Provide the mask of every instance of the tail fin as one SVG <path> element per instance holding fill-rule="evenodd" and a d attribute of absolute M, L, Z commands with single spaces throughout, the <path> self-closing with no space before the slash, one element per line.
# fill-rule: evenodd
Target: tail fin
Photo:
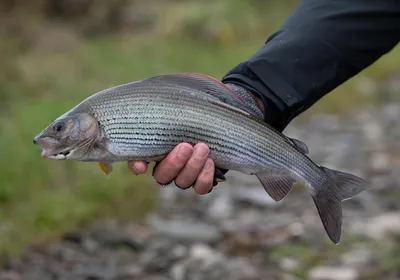
<path fill-rule="evenodd" d="M 329 179 L 324 187 L 318 191 L 316 195 L 312 196 L 326 232 L 331 240 L 336 244 L 338 244 L 341 236 L 342 216 L 342 209 L 341 202 L 351 198 L 368 188 L 369 184 L 364 180 L 354 175 L 334 170 L 321 166 L 322 170 L 324 170 L 328 176 Z"/>

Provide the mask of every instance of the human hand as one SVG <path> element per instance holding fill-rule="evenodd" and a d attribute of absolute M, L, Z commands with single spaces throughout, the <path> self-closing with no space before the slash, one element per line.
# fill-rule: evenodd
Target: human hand
<path fill-rule="evenodd" d="M 194 191 L 198 194 L 203 195 L 209 193 L 213 187 L 214 175 L 215 168 L 213 159 L 208 158 L 209 150 L 208 146 L 203 143 L 199 143 L 194 146 L 187 143 L 180 143 L 161 161 L 157 164 L 157 168 L 154 168 L 154 178 L 160 185 L 166 185 L 174 181 L 177 186 L 182 189 L 187 189 L 193 185 Z M 132 161 L 127 163 L 129 168 L 134 174 L 144 174 L 147 170 L 147 163 L 142 161 Z"/>

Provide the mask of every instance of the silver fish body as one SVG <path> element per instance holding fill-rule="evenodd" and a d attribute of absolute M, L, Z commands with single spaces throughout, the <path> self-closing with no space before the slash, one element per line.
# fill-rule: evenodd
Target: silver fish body
<path fill-rule="evenodd" d="M 96 120 L 98 127 L 98 134 L 86 141 L 85 152 L 75 160 L 99 162 L 110 164 L 114 162 L 134 160 L 156 161 L 162 158 L 181 142 L 196 143 L 203 142 L 210 147 L 210 156 L 215 162 L 216 167 L 226 169 L 239 171 L 246 174 L 256 175 L 269 195 L 277 201 L 282 200 L 291 190 L 294 183 L 299 182 L 307 188 L 315 203 L 326 231 L 333 242 L 339 243 L 341 231 L 341 202 L 354 196 L 368 187 L 367 182 L 356 176 L 316 165 L 306 154 L 308 151 L 306 145 L 299 141 L 285 136 L 249 113 L 239 100 L 232 96 L 228 89 L 209 78 L 198 75 L 187 75 L 178 74 L 159 76 L 111 88 L 92 95 L 55 121 L 61 120 L 80 114 L 86 114 Z"/>

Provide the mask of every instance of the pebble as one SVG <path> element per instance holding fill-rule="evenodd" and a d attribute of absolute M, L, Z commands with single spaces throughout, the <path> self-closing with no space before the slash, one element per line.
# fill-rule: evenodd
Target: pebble
<path fill-rule="evenodd" d="M 297 269 L 301 266 L 301 264 L 299 260 L 293 258 L 285 257 L 286 258 L 282 258 L 279 262 L 279 266 L 280 266 L 282 270 L 287 271 L 293 271 Z"/>
<path fill-rule="evenodd" d="M 174 280 L 185 280 L 185 264 L 184 262 L 180 262 L 175 264 L 171 267 L 170 274 L 171 278 Z"/>
<path fill-rule="evenodd" d="M 215 220 L 223 220 L 231 218 L 234 214 L 234 202 L 233 202 L 231 197 L 227 195 L 223 196 L 219 195 L 212 201 L 211 205 L 207 208 L 207 212 L 210 217 Z"/>
<path fill-rule="evenodd" d="M 345 253 L 341 256 L 341 262 L 349 266 L 361 268 L 366 265 L 372 260 L 373 260 L 373 253 L 364 246 L 358 245 L 360 246 L 355 246 L 352 250 Z"/>
<path fill-rule="evenodd" d="M 217 226 L 212 225 L 208 223 L 197 221 L 180 220 L 176 219 L 168 220 L 163 219 L 159 216 L 155 215 L 151 215 L 150 220 L 151 225 L 154 232 L 163 236 L 181 241 L 198 242 L 210 243 L 217 242 L 221 237 L 221 233 Z"/>
<path fill-rule="evenodd" d="M 118 278 L 121 279 L 129 279 L 133 278 L 138 277 L 143 273 L 143 269 L 141 266 L 137 265 L 129 265 L 125 267 L 124 267 L 121 269 L 120 270 Z"/>
<path fill-rule="evenodd" d="M 260 182 L 257 183 L 260 184 L 256 187 L 249 187 L 238 189 L 233 192 L 232 193 L 234 199 L 239 202 L 243 202 L 251 204 L 256 206 L 263 207 L 271 207 L 279 205 L 267 194 L 267 193 L 262 186 Z"/>
<path fill-rule="evenodd" d="M 99 247 L 99 243 L 94 240 L 90 238 L 84 238 L 82 242 L 82 246 L 86 252 L 90 253 L 94 253 Z"/>
<path fill-rule="evenodd" d="M 372 218 L 367 219 L 364 221 L 359 221 L 355 226 L 355 231 L 359 233 L 367 236 L 374 239 L 379 240 L 393 236 L 400 236 L 400 210 L 395 212 L 391 212 L 383 213 Z"/>
<path fill-rule="evenodd" d="M 0 280 L 21 280 L 23 279 L 20 274 L 19 274 L 15 272 L 5 272 L 0 274 Z"/>
<path fill-rule="evenodd" d="M 309 280 L 355 280 L 359 279 L 359 273 L 354 269 L 350 267 L 315 267 L 310 270 L 309 275 Z"/>
<path fill-rule="evenodd" d="M 161 188 L 159 209 L 148 216 L 148 223 L 140 224 L 132 222 L 124 226 L 113 220 L 99 221 L 86 228 L 65 234 L 59 242 L 37 247 L 41 249 L 28 251 L 27 256 L 14 261 L 4 261 L 4 271 L 0 271 L 0 280 L 103 279 L 134 280 L 138 279 L 157 280 L 218 280 L 222 279 L 239 280 L 297 280 L 305 278 L 309 280 L 356 280 L 369 269 L 378 270 L 379 262 L 374 259 L 375 255 L 370 246 L 372 241 L 377 247 L 382 240 L 394 240 L 400 236 L 400 210 L 398 184 L 400 180 L 400 137 L 398 121 L 400 114 L 400 104 L 382 110 L 355 112 L 352 118 L 316 115 L 306 124 L 299 123 L 287 130 L 296 138 L 306 143 L 310 151 L 310 156 L 316 163 L 364 177 L 373 183 L 372 190 L 361 194 L 343 204 L 343 222 L 342 247 L 337 251 L 332 243 L 324 244 L 327 237 L 312 199 L 305 188 L 296 186 L 288 197 L 278 203 L 269 197 L 256 177 L 231 171 L 227 175 L 228 180 L 208 195 L 200 197 L 190 190 L 183 191 L 173 186 Z M 310 268 L 305 261 L 311 256 L 312 260 L 329 259 L 332 263 Z M 362 241 L 352 239 L 353 234 L 360 234 L 364 237 Z M 397 170 L 392 166 L 397 161 Z M 296 274 L 301 271 L 301 277 Z"/>
<path fill-rule="evenodd" d="M 189 253 L 189 257 L 193 259 L 193 260 L 197 260 L 201 261 L 206 265 L 210 265 L 218 262 L 223 260 L 224 256 L 220 253 L 215 251 L 211 248 L 210 247 L 203 244 L 195 244 L 190 248 Z"/>

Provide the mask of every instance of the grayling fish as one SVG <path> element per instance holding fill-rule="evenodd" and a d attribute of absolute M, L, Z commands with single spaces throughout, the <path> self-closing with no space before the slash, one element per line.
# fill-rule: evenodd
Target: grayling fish
<path fill-rule="evenodd" d="M 330 239 L 335 243 L 340 242 L 342 219 L 342 211 L 341 202 L 356 195 L 368 187 L 368 183 L 356 176 L 317 165 L 307 156 L 308 148 L 301 141 L 287 137 L 251 114 L 243 104 L 238 96 L 232 95 L 228 88 L 213 78 L 197 74 L 172 74 L 158 76 L 110 88 L 90 96 L 72 109 L 58 118 L 34 138 L 34 143 L 42 147 L 42 157 L 55 160 L 75 160 L 89 162 L 97 162 L 102 170 L 108 175 L 112 173 L 112 163 L 133 160 L 158 161 L 162 159 L 179 143 L 186 142 L 193 144 L 200 142 L 206 143 L 210 149 L 210 156 L 215 162 L 216 167 L 240 172 L 257 176 L 266 191 L 277 202 L 287 196 L 296 181 L 307 188 L 314 201 L 325 229 Z"/>

